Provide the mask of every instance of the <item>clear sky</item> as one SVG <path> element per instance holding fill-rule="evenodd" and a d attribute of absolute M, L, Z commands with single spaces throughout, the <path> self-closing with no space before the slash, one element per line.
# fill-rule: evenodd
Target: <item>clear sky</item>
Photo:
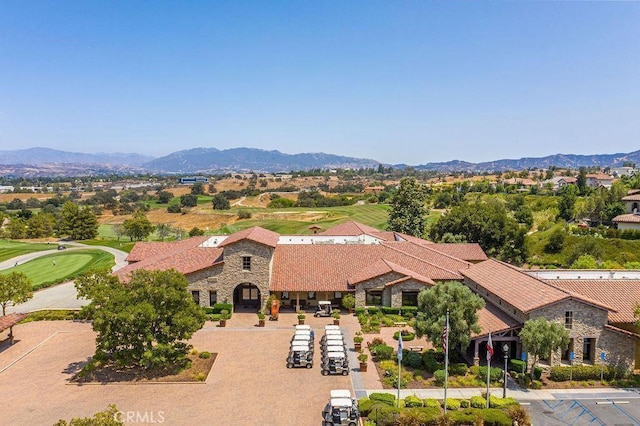
<path fill-rule="evenodd" d="M 133 152 L 157 156 L 194 147 L 275 149 L 286 153 L 321 152 L 375 159 L 384 163 L 421 164 L 455 159 L 476 162 L 507 158 L 536 157 L 559 153 L 584 154 L 628 152 L 640 149 L 640 2 L 524 1 L 265 1 L 78 1 L 0 0 L 0 150 L 45 147 L 77 152 Z"/>

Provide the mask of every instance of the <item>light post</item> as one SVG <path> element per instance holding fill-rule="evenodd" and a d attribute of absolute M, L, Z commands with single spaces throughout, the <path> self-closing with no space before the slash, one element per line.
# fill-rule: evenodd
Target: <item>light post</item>
<path fill-rule="evenodd" d="M 507 378 L 507 363 L 510 346 L 507 342 L 502 347 L 502 348 L 504 355 L 504 364 L 505 362 L 504 368 L 503 389 L 503 398 L 506 398 Z"/>

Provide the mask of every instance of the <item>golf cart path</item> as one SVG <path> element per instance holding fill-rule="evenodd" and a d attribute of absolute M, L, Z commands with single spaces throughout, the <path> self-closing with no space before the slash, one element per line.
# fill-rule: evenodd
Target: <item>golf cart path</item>
<path fill-rule="evenodd" d="M 16 312 L 28 312 L 45 309 L 78 309 L 87 304 L 87 300 L 77 298 L 77 293 L 73 281 L 68 281 L 61 284 L 50 287 L 34 292 L 33 298 L 22 304 L 7 307 L 7 313 Z M 111 269 L 115 271 L 127 265 L 126 258 L 128 253 L 114 248 L 103 246 L 95 246 L 72 242 L 69 242 L 64 244 L 68 246 L 67 250 L 99 249 L 113 254 L 115 259 L 115 266 Z M 16 262 L 23 263 L 47 255 L 61 252 L 55 249 L 21 255 L 0 263 L 0 270 L 14 267 Z"/>

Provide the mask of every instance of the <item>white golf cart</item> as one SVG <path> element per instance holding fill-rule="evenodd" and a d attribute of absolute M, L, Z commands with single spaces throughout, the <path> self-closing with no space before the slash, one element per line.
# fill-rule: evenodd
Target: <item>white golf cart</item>
<path fill-rule="evenodd" d="M 348 359 L 344 352 L 329 352 L 323 357 L 321 375 L 340 374 L 345 376 L 349 374 L 349 370 Z"/>
<path fill-rule="evenodd" d="M 326 405 L 322 413 L 323 419 L 323 426 L 354 426 L 358 425 L 359 413 L 357 405 L 348 390 L 332 390 L 329 404 Z M 341 396 L 334 396 L 334 394 L 339 395 Z"/>
<path fill-rule="evenodd" d="M 330 301 L 318 301 L 318 304 L 316 312 L 314 314 L 315 317 L 328 317 L 332 315 L 333 310 Z"/>
<path fill-rule="evenodd" d="M 287 358 L 287 368 L 302 367 L 308 368 L 312 368 L 313 364 L 313 352 L 308 345 L 296 345 L 291 347 L 291 349 Z"/>

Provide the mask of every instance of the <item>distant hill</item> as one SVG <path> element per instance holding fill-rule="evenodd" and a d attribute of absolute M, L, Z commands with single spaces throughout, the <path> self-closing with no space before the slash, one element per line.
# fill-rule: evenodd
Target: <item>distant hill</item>
<path fill-rule="evenodd" d="M 28 165 L 53 164 L 67 163 L 78 164 L 91 164 L 112 165 L 116 166 L 125 165 L 135 166 L 143 164 L 153 159 L 153 157 L 138 154 L 120 153 L 101 153 L 93 154 L 70 152 L 63 151 L 47 148 L 40 148 L 36 147 L 27 149 L 0 151 L 0 164 L 9 165 L 23 164 Z"/>
<path fill-rule="evenodd" d="M 145 167 L 153 171 L 169 173 L 188 173 L 205 172 L 216 173 L 225 172 L 285 172 L 297 170 L 307 170 L 317 168 L 359 168 L 378 167 L 379 161 L 319 153 L 284 154 L 276 150 L 271 151 L 249 148 L 237 148 L 222 150 L 211 148 L 194 148 L 173 153 L 146 163 Z"/>
<path fill-rule="evenodd" d="M 68 152 L 45 148 L 32 148 L 28 149 L 0 151 L 0 176 L 32 177 L 37 176 L 67 176 L 146 173 L 177 174 L 248 172 L 285 172 L 299 170 L 342 168 L 377 168 L 380 161 L 321 153 L 286 154 L 275 150 L 271 151 L 251 148 L 237 148 L 222 150 L 214 148 L 197 148 L 178 151 L 163 157 L 157 158 L 136 154 L 126 154 L 122 153 L 108 154 L 104 153 L 92 154 Z M 531 169 L 543 169 L 551 166 L 576 169 L 580 167 L 607 167 L 620 166 L 627 161 L 640 165 L 640 150 L 629 153 L 583 155 L 567 154 L 559 154 L 538 158 L 502 159 L 489 162 L 474 163 L 455 160 L 447 162 L 429 163 L 411 166 L 418 170 L 431 170 L 441 172 L 471 172 L 476 173 Z M 401 169 L 409 166 L 404 164 L 396 164 L 392 166 Z"/>

